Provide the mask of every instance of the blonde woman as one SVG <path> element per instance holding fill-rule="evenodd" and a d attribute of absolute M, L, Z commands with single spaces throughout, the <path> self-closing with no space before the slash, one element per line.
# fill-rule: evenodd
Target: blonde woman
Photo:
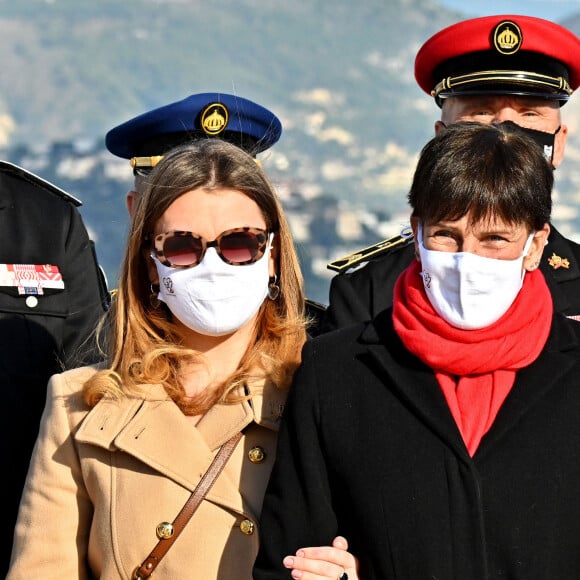
<path fill-rule="evenodd" d="M 214 484 L 169 550 L 146 571 L 164 579 L 250 579 L 260 534 L 257 522 L 275 453 L 277 431 L 288 388 L 307 335 L 302 278 L 289 228 L 272 186 L 255 160 L 240 148 L 220 140 L 202 140 L 169 152 L 147 178 L 147 185 L 136 206 L 128 238 L 118 292 L 105 326 L 107 361 L 99 367 L 86 367 L 54 376 L 50 381 L 48 398 L 19 513 L 9 578 L 126 579 L 143 577 L 139 568 L 158 541 L 175 532 L 175 519 L 221 447 L 237 433 L 243 434 Z M 338 578 L 354 561 L 341 537 L 334 545 L 307 551 L 295 564 L 303 578 Z M 310 568 L 329 575 L 307 575 Z"/>

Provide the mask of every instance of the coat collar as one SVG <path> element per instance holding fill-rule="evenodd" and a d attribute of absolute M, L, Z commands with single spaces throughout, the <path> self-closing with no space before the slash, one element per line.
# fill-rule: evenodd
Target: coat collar
<path fill-rule="evenodd" d="M 134 457 L 192 491 L 207 469 L 217 450 L 226 440 L 252 423 L 256 423 L 268 429 L 277 430 L 279 410 L 285 398 L 283 392 L 269 385 L 262 390 L 258 384 L 250 388 L 251 400 L 229 405 L 215 405 L 194 428 L 173 401 L 169 398 L 161 385 L 152 385 L 139 397 L 129 396 L 117 401 L 103 399 L 85 416 L 74 436 L 77 442 L 95 445 L 113 452 L 120 450 Z M 231 498 L 233 509 L 241 510 L 239 488 L 226 477 L 219 477 L 211 493 L 223 498 Z"/>
<path fill-rule="evenodd" d="M 548 242 L 544 249 L 540 264 L 540 269 L 544 274 L 550 287 L 555 283 L 575 280 L 580 278 L 580 267 L 570 243 L 551 223 L 550 226 L 550 234 L 548 238 Z"/>
<path fill-rule="evenodd" d="M 392 309 L 390 308 L 381 313 L 363 329 L 360 339 L 361 343 L 366 344 L 370 354 L 374 360 L 389 376 L 388 385 L 397 395 L 403 401 L 412 408 L 422 421 L 438 434 L 464 461 L 469 461 L 469 456 L 433 371 L 405 348 L 392 325 Z"/>
<path fill-rule="evenodd" d="M 562 290 L 561 283 L 574 281 L 580 278 L 580 266 L 576 258 L 576 254 L 571 245 L 570 241 L 563 237 L 551 223 L 551 229 L 547 244 L 544 249 L 540 263 L 540 269 L 544 275 L 554 302 L 554 307 L 557 312 L 567 312 L 572 311 L 572 314 L 576 315 L 580 313 L 574 311 L 574 308 L 568 295 Z"/>
<path fill-rule="evenodd" d="M 392 308 L 381 313 L 364 327 L 359 338 L 360 344 L 365 345 L 373 359 L 390 378 L 387 385 L 418 414 L 420 418 L 452 448 L 456 454 L 466 462 L 471 461 L 460 434 L 432 370 L 406 350 L 392 326 Z M 580 322 L 565 319 L 564 315 L 556 314 L 553 319 L 552 326 L 547 343 L 538 359 L 528 367 L 518 372 L 515 383 L 490 430 L 483 439 L 476 456 L 482 456 L 531 409 L 541 403 L 543 397 L 559 384 L 561 377 L 576 364 L 580 342 Z"/>
<path fill-rule="evenodd" d="M 557 313 L 553 318 L 551 331 L 546 344 L 539 357 L 530 365 L 517 373 L 516 380 L 513 387 L 500 410 L 492 427 L 483 439 L 477 453 L 479 457 L 485 456 L 517 422 L 529 412 L 536 408 L 551 391 L 563 382 L 563 377 L 572 370 L 574 366 L 578 364 L 578 353 L 580 330 L 580 322 L 569 320 L 563 315 Z"/>

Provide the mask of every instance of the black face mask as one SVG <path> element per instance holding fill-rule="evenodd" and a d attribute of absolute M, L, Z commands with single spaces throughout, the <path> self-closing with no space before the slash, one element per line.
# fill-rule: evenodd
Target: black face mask
<path fill-rule="evenodd" d="M 530 137 L 540 146 L 545 157 L 552 165 L 555 145 L 555 137 L 562 127 L 560 125 L 554 133 L 545 132 L 523 127 L 511 121 L 503 121 L 506 123 L 516 126 Z M 443 123 L 442 123 L 445 128 L 447 126 Z"/>
<path fill-rule="evenodd" d="M 560 131 L 561 127 L 559 126 L 557 130 L 553 133 L 546 132 L 518 126 L 520 129 L 534 140 L 541 147 L 545 157 L 552 164 L 553 159 L 556 134 Z"/>

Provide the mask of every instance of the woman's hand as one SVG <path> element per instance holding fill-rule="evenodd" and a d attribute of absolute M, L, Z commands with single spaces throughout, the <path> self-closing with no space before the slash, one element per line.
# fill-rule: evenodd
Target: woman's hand
<path fill-rule="evenodd" d="M 291 577 L 297 580 L 319 580 L 323 579 L 340 580 L 358 580 L 358 561 L 348 550 L 348 542 L 344 537 L 338 536 L 332 541 L 332 546 L 310 547 L 298 549 L 295 556 L 286 556 L 283 561 L 284 566 L 291 570 Z"/>

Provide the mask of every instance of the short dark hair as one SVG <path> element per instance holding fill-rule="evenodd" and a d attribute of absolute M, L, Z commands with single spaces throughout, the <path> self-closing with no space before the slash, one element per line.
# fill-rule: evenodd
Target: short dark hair
<path fill-rule="evenodd" d="M 552 204 L 553 170 L 539 146 L 514 123 L 488 124 L 473 122 L 457 122 L 442 130 L 424 146 L 419 157 L 408 199 L 414 215 L 429 224 L 443 220 L 456 221 L 471 211 L 472 222 L 497 216 L 508 223 L 525 223 L 530 231 L 541 229 L 550 218 Z"/>

